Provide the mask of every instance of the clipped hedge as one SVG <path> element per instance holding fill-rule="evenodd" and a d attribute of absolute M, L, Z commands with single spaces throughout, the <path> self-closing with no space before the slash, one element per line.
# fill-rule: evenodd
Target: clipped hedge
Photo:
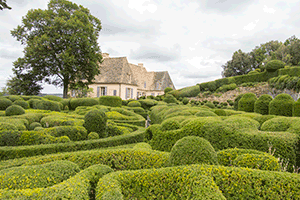
<path fill-rule="evenodd" d="M 181 126 L 179 122 L 173 118 L 169 118 L 169 119 L 163 121 L 161 125 L 161 130 L 165 131 L 168 130 L 175 130 L 181 128 Z"/>
<path fill-rule="evenodd" d="M 87 131 L 84 127 L 80 126 L 60 126 L 56 127 L 48 128 L 42 130 L 43 133 L 50 135 L 55 137 L 68 136 L 69 139 L 73 141 L 78 141 L 87 139 Z"/>
<path fill-rule="evenodd" d="M 247 93 L 242 96 L 242 97 L 238 102 L 238 110 L 241 111 L 250 112 L 254 112 L 254 105 L 257 99 L 256 95 L 253 93 Z"/>
<path fill-rule="evenodd" d="M 274 72 L 278 70 L 279 69 L 284 68 L 285 64 L 283 61 L 279 60 L 272 60 L 268 62 L 267 63 L 265 67 L 265 69 L 269 72 Z"/>
<path fill-rule="evenodd" d="M 248 117 L 236 116 L 231 116 L 224 120 L 224 123 L 225 121 L 227 127 L 231 129 L 233 131 L 237 131 L 241 129 L 246 128 L 258 129 L 260 126 L 259 122 L 258 122 L 255 120 Z"/>
<path fill-rule="evenodd" d="M 253 118 L 255 120 L 259 122 L 260 126 L 260 128 L 262 124 L 270 119 L 277 117 L 276 115 L 260 115 L 262 116 L 257 116 Z"/>
<path fill-rule="evenodd" d="M 44 110 L 59 111 L 61 111 L 62 107 L 63 107 L 61 103 L 53 101 L 48 100 L 46 101 L 37 101 L 35 105 L 35 109 Z"/>
<path fill-rule="evenodd" d="M 35 145 L 30 146 L 8 147 L 0 147 L 0 160 L 4 160 L 18 158 L 34 156 L 62 152 L 71 152 L 81 150 L 96 149 L 96 148 L 116 146 L 121 145 L 135 143 L 144 141 L 144 136 L 145 128 L 140 128 L 134 132 L 127 135 L 116 136 L 114 137 L 95 140 L 91 140 L 71 142 L 55 144 Z"/>
<path fill-rule="evenodd" d="M 271 95 L 267 94 L 264 94 L 260 96 L 257 100 L 258 101 L 255 101 L 254 107 L 254 111 L 255 113 L 259 113 L 263 115 L 268 115 L 269 113 L 269 104 L 273 99 Z"/>
<path fill-rule="evenodd" d="M 292 97 L 290 95 L 282 93 L 282 94 L 277 95 L 269 104 L 269 114 L 272 115 L 293 116 L 293 107 L 294 101 Z"/>
<path fill-rule="evenodd" d="M 298 117 L 300 117 L 300 97 L 298 100 L 294 102 L 293 107 L 293 116 Z"/>
<path fill-rule="evenodd" d="M 300 123 L 300 118 L 281 117 L 280 117 L 275 117 L 277 118 L 273 118 L 266 121 L 262 124 L 261 129 L 263 131 L 274 131 L 272 132 L 279 131 L 285 131 L 292 125 L 290 124 L 296 123 Z"/>
<path fill-rule="evenodd" d="M 149 109 L 157 104 L 158 103 L 154 100 L 148 99 L 139 99 L 140 104 L 141 102 L 141 107 L 146 110 L 151 110 Z"/>
<path fill-rule="evenodd" d="M 96 132 L 98 133 L 100 138 L 103 138 L 107 136 L 105 132 L 107 119 L 106 113 L 100 110 L 94 109 L 95 110 L 91 110 L 85 115 L 84 119 L 84 123 L 83 125 L 86 129 L 88 133 L 92 132 Z"/>
<path fill-rule="evenodd" d="M 48 115 L 50 116 L 43 117 L 40 122 L 41 123 L 43 127 L 48 128 L 48 127 L 61 126 L 82 126 L 84 124 L 84 120 L 83 119 L 79 119 L 73 118 L 69 116 L 57 115 Z"/>
<path fill-rule="evenodd" d="M 0 190 L 0 199 L 28 199 L 32 200 L 32 199 L 36 200 L 45 199 L 91 199 L 92 185 L 96 185 L 99 179 L 104 175 L 108 173 L 112 172 L 112 169 L 107 166 L 103 165 L 94 165 L 81 171 L 74 176 L 58 184 L 45 188 L 41 188 L 18 190 Z"/>
<path fill-rule="evenodd" d="M 20 115 L 25 114 L 25 112 L 24 108 L 20 107 L 22 106 L 16 105 L 12 105 L 8 107 L 5 111 L 5 115 L 7 116 Z"/>
<path fill-rule="evenodd" d="M 83 115 L 87 114 L 90 110 L 95 109 L 101 110 L 105 112 L 109 112 L 110 108 L 110 107 L 105 106 L 101 105 L 96 105 L 92 106 L 80 106 L 76 107 L 75 111 L 73 112 L 79 115 Z"/>
<path fill-rule="evenodd" d="M 245 94 L 240 94 L 235 98 L 234 102 L 234 106 L 233 104 L 234 107 L 234 110 L 238 110 L 238 103 L 243 96 Z"/>
<path fill-rule="evenodd" d="M 172 95 L 170 94 L 166 94 L 165 99 L 164 97 L 163 101 L 169 104 L 170 103 L 177 103 L 177 102 L 176 98 Z"/>
<path fill-rule="evenodd" d="M 0 171 L 0 189 L 25 189 L 32 188 L 30 189 L 37 188 L 48 187 L 61 182 L 69 178 L 75 174 L 80 171 L 78 165 L 69 161 L 64 161 L 60 160 L 40 165 L 25 166 L 15 167 L 4 169 Z"/>
<path fill-rule="evenodd" d="M 141 107 L 141 103 L 138 101 L 132 101 L 130 102 L 129 102 L 127 106 L 130 107 Z"/>
<path fill-rule="evenodd" d="M 114 107 L 121 107 L 122 105 L 122 99 L 120 97 L 116 96 L 101 96 L 99 99 L 99 104 L 102 105 Z"/>
<path fill-rule="evenodd" d="M 129 199 L 206 199 L 225 200 L 225 199 L 218 187 L 213 181 L 212 177 L 201 175 L 192 171 L 190 168 L 189 170 L 174 168 L 162 168 L 164 169 L 146 170 L 114 172 L 104 176 L 99 181 L 96 188 L 96 200 L 112 199 L 116 200 Z"/>
<path fill-rule="evenodd" d="M 0 98 L 0 110 L 7 110 L 5 109 L 12 105 L 13 102 L 10 100 L 6 98 Z"/>
<path fill-rule="evenodd" d="M 79 106 L 91 106 L 98 105 L 99 103 L 99 101 L 93 98 L 74 98 L 76 99 L 71 99 L 69 103 L 69 110 L 74 110 Z"/>

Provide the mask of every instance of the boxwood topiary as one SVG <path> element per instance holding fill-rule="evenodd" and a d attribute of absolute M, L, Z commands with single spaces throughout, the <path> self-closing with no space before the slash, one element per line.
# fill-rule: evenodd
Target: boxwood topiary
<path fill-rule="evenodd" d="M 254 104 L 254 111 L 255 113 L 259 113 L 263 115 L 268 115 L 269 113 L 269 104 L 273 99 L 271 95 L 267 94 L 263 94 L 263 96 L 262 94 Z"/>
<path fill-rule="evenodd" d="M 219 116 L 215 113 L 211 111 L 207 110 L 202 110 L 198 112 L 195 114 L 195 116 L 200 117 L 207 117 L 210 116 L 215 117 Z"/>
<path fill-rule="evenodd" d="M 18 95 L 11 95 L 4 97 L 7 98 L 13 102 L 17 100 L 25 100 L 23 98 Z"/>
<path fill-rule="evenodd" d="M 285 64 L 285 63 L 279 60 L 272 60 L 270 61 L 266 64 L 265 69 L 269 72 L 274 72 L 279 69 L 282 68 L 284 68 Z"/>
<path fill-rule="evenodd" d="M 28 102 L 27 102 L 23 100 L 17 100 L 13 102 L 13 105 L 18 105 L 24 108 L 24 109 L 28 109 L 29 107 L 29 106 Z"/>
<path fill-rule="evenodd" d="M 69 108 L 70 110 L 74 110 L 79 106 L 91 106 L 99 104 L 99 101 L 93 98 L 78 98 L 74 99 L 71 99 L 69 105 L 70 105 Z"/>
<path fill-rule="evenodd" d="M 277 117 L 266 121 L 262 124 L 261 129 L 263 131 L 274 131 L 272 132 L 281 131 L 285 131 L 292 125 L 290 124 L 296 123 L 300 123 L 300 118 L 296 118 L 282 117 Z"/>
<path fill-rule="evenodd" d="M 166 94 L 165 99 L 164 97 L 163 101 L 169 104 L 170 103 L 177 103 L 177 102 L 176 98 L 172 95 L 170 94 Z"/>
<path fill-rule="evenodd" d="M 246 167 L 254 169 L 266 170 L 273 171 L 280 171 L 280 166 L 278 161 L 275 157 L 271 155 L 266 153 L 262 154 L 247 154 L 249 153 L 237 156 L 235 160 L 233 160 L 233 166 L 238 167 Z"/>
<path fill-rule="evenodd" d="M 185 96 L 182 100 L 183 104 L 185 105 L 189 103 L 189 99 L 186 97 Z"/>
<path fill-rule="evenodd" d="M 42 125 L 38 122 L 34 122 L 29 125 L 29 130 L 35 130 L 36 127 L 42 127 Z"/>
<path fill-rule="evenodd" d="M 238 104 L 239 100 L 243 97 L 244 94 L 240 94 L 235 98 L 234 102 L 233 107 L 234 105 L 234 110 L 238 110 Z"/>
<path fill-rule="evenodd" d="M 257 116 L 253 118 L 255 120 L 259 122 L 260 124 L 260 126 L 266 121 L 273 118 L 278 117 L 275 115 L 260 115 L 262 116 Z"/>
<path fill-rule="evenodd" d="M 37 102 L 36 107 L 36 109 L 45 110 L 57 111 L 61 111 L 61 108 L 58 102 L 50 101 L 46 100 L 48 101 L 41 101 Z"/>
<path fill-rule="evenodd" d="M 106 133 L 105 131 L 106 127 L 107 117 L 103 111 L 94 109 L 96 110 L 92 110 L 87 113 L 84 118 L 84 122 L 83 126 L 85 127 L 89 134 L 91 132 L 96 132 L 98 133 L 100 138 L 102 138 L 106 137 Z"/>
<path fill-rule="evenodd" d="M 130 102 L 129 102 L 127 106 L 132 107 L 141 107 L 141 103 L 138 101 L 132 101 Z"/>
<path fill-rule="evenodd" d="M 0 131 L 9 130 L 18 130 L 18 128 L 13 124 L 6 122 L 0 122 Z"/>
<path fill-rule="evenodd" d="M 122 99 L 120 97 L 116 96 L 102 96 L 99 98 L 99 102 L 101 106 L 102 105 L 114 107 L 121 107 L 122 105 Z"/>
<path fill-rule="evenodd" d="M 256 95 L 253 93 L 246 93 L 246 95 L 245 93 L 239 101 L 238 104 L 238 110 L 241 111 L 250 112 L 254 112 L 254 106 L 255 102 L 257 99 Z"/>
<path fill-rule="evenodd" d="M 214 149 L 208 141 L 200 137 L 194 136 L 187 136 L 177 141 L 171 150 L 169 160 L 169 164 L 172 166 L 180 165 L 184 165 L 200 163 L 213 164 L 217 164 L 217 155 Z"/>
<path fill-rule="evenodd" d="M 181 128 L 180 124 L 177 120 L 173 119 L 166 119 L 168 120 L 164 120 L 161 125 L 161 130 L 165 131 L 168 130 L 175 130 Z"/>
<path fill-rule="evenodd" d="M 88 140 L 99 139 L 99 137 L 98 133 L 94 132 L 90 132 L 88 135 Z"/>
<path fill-rule="evenodd" d="M 211 102 L 208 102 L 203 105 L 213 109 L 214 107 L 215 109 L 215 105 Z"/>
<path fill-rule="evenodd" d="M 294 102 L 293 107 L 293 116 L 295 116 L 300 117 L 300 97 L 298 100 Z"/>
<path fill-rule="evenodd" d="M 293 111 L 293 107 L 294 101 L 292 97 L 288 94 L 283 93 L 278 95 L 270 102 L 269 107 L 269 114 L 272 115 L 293 116 L 292 115 Z"/>
<path fill-rule="evenodd" d="M 20 135 L 20 131 L 14 130 L 7 130 L 5 131 L 1 131 L 0 134 L 0 146 L 17 146 L 19 142 Z"/>
<path fill-rule="evenodd" d="M 10 100 L 6 98 L 0 98 L 0 110 L 7 110 L 5 109 L 12 105 L 13 102 Z"/>
<path fill-rule="evenodd" d="M 19 115 L 25 114 L 25 111 L 21 106 L 17 105 L 12 105 L 10 106 L 5 110 L 5 114 L 6 116 Z"/>
<path fill-rule="evenodd" d="M 226 116 L 226 112 L 222 109 L 215 109 L 213 112 L 219 116 Z"/>

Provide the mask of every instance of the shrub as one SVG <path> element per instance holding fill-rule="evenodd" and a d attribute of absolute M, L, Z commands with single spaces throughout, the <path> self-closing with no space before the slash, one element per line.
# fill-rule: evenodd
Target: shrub
<path fill-rule="evenodd" d="M 242 96 L 242 97 L 238 102 L 238 110 L 241 111 L 250 112 L 254 112 L 254 106 L 255 102 L 257 99 L 256 95 L 253 93 L 247 93 Z"/>
<path fill-rule="evenodd" d="M 98 133 L 94 132 L 90 132 L 88 135 L 88 140 L 99 139 L 99 137 Z"/>
<path fill-rule="evenodd" d="M 80 126 L 56 126 L 58 127 L 46 128 L 48 129 L 43 129 L 43 132 L 48 135 L 51 135 L 55 137 L 68 136 L 72 141 L 76 141 L 85 140 L 87 137 L 87 131 L 84 127 Z"/>
<path fill-rule="evenodd" d="M 122 105 L 122 99 L 120 97 L 116 96 L 102 96 L 99 98 L 99 102 L 101 106 L 102 105 L 114 107 L 121 107 Z"/>
<path fill-rule="evenodd" d="M 203 105 L 213 109 L 214 107 L 215 109 L 215 105 L 211 102 L 208 102 Z"/>
<path fill-rule="evenodd" d="M 269 113 L 269 104 L 273 99 L 271 95 L 267 94 L 262 94 L 264 95 L 261 95 L 255 103 L 254 106 L 254 111 L 255 113 L 259 113 L 263 115 L 268 115 Z"/>
<path fill-rule="evenodd" d="M 269 114 L 272 115 L 293 116 L 292 115 L 292 113 L 294 101 L 292 97 L 290 95 L 282 93 L 282 94 L 277 95 L 270 103 L 269 106 Z"/>
<path fill-rule="evenodd" d="M 183 104 L 185 105 L 189 103 L 189 99 L 185 97 L 182 99 Z"/>
<path fill-rule="evenodd" d="M 9 130 L 18 130 L 18 128 L 13 124 L 5 122 L 0 122 L 0 131 Z"/>
<path fill-rule="evenodd" d="M 0 134 L 0 146 L 17 146 L 19 142 L 20 135 L 20 131 L 14 130 L 7 130 L 5 131 L 1 131 Z"/>
<path fill-rule="evenodd" d="M 127 107 L 128 110 L 132 110 L 133 111 L 137 114 L 141 115 L 142 116 L 146 119 L 147 119 L 147 115 L 148 115 L 146 111 L 145 113 L 145 110 L 141 107 Z"/>
<path fill-rule="evenodd" d="M 238 130 L 240 129 L 249 128 L 258 130 L 257 129 L 259 128 L 260 124 L 255 120 L 247 117 L 235 116 L 231 116 L 224 120 L 224 123 L 225 121 L 227 127 L 231 129 L 233 132 Z"/>
<path fill-rule="evenodd" d="M 7 116 L 20 115 L 25 114 L 25 111 L 21 106 L 17 105 L 12 105 L 8 107 L 5 111 L 5 115 Z"/>
<path fill-rule="evenodd" d="M 298 100 L 294 102 L 293 107 L 293 116 L 298 117 L 300 117 L 300 97 Z"/>
<path fill-rule="evenodd" d="M 91 110 L 85 115 L 84 122 L 84 126 L 88 132 L 88 133 L 92 132 L 96 132 L 98 133 L 100 138 L 102 138 L 106 137 L 106 133 L 105 133 L 107 118 L 104 112 L 99 110 Z"/>
<path fill-rule="evenodd" d="M 169 104 L 170 103 L 177 103 L 177 102 L 176 98 L 172 95 L 171 94 L 167 94 L 163 100 L 165 102 Z"/>
<path fill-rule="evenodd" d="M 266 121 L 273 118 L 278 117 L 274 115 L 260 115 L 262 116 L 257 116 L 253 118 L 255 120 L 259 122 L 260 124 L 260 126 Z"/>
<path fill-rule="evenodd" d="M 135 149 L 140 150 L 138 149 L 152 150 L 152 149 L 151 145 L 145 142 L 141 142 L 143 143 L 138 143 L 132 148 Z"/>
<path fill-rule="evenodd" d="M 228 91 L 233 90 L 237 88 L 237 85 L 234 83 L 232 83 L 228 85 L 224 85 L 220 87 L 215 91 L 218 92 L 223 92 L 223 93 Z"/>
<path fill-rule="evenodd" d="M 36 109 L 44 110 L 59 111 L 61 110 L 60 104 L 58 102 L 50 101 L 38 101 L 35 106 Z"/>
<path fill-rule="evenodd" d="M 58 101 L 59 102 L 63 101 L 63 98 L 57 96 L 51 95 L 47 95 L 43 96 L 43 98 L 53 101 Z"/>
<path fill-rule="evenodd" d="M 89 106 L 98 105 L 99 103 L 99 101 L 93 98 L 74 98 L 76 99 L 71 99 L 70 102 L 69 110 L 74 110 L 79 106 Z"/>
<path fill-rule="evenodd" d="M 215 109 L 213 112 L 219 116 L 226 116 L 226 112 L 222 109 Z"/>
<path fill-rule="evenodd" d="M 39 188 L 48 187 L 56 184 L 66 180 L 81 170 L 76 164 L 69 161 L 64 161 L 60 160 L 40 165 L 26 166 L 14 167 L 6 169 L 0 171 L 0 189 L 9 189 L 14 190 L 18 189 Z"/>
<path fill-rule="evenodd" d="M 8 99 L 4 98 L 0 98 L 0 110 L 5 110 L 10 106 L 12 105 L 12 101 Z"/>
<path fill-rule="evenodd" d="M 82 126 L 84 122 L 84 120 L 82 119 L 78 119 L 66 116 L 58 115 L 53 114 L 55 115 L 50 115 L 42 118 L 40 121 L 43 127 L 48 128 L 48 127 L 61 126 L 71 126 L 73 125 L 78 126 Z"/>
<path fill-rule="evenodd" d="M 290 127 L 292 123 L 300 123 L 300 119 L 296 118 L 280 117 L 275 117 L 277 118 L 273 118 L 266 121 L 262 124 L 261 129 L 263 131 L 274 131 L 272 132 L 279 131 L 285 131 Z"/>
<path fill-rule="evenodd" d="M 23 98 L 18 95 L 11 95 L 4 97 L 7 98 L 13 102 L 17 100 L 25 100 Z"/>
<path fill-rule="evenodd" d="M 280 166 L 278 161 L 275 157 L 271 155 L 266 153 L 262 154 L 249 154 L 248 153 L 241 155 L 237 156 L 235 160 L 233 160 L 233 166 L 240 167 L 246 167 L 254 169 L 266 170 L 273 171 L 280 171 Z"/>
<path fill-rule="evenodd" d="M 178 140 L 172 148 L 170 154 L 169 162 L 171 166 L 182 165 L 194 164 L 199 163 L 213 164 L 217 164 L 217 155 L 214 149 L 208 141 L 203 138 L 195 136 L 189 136 L 185 137 L 181 138 L 183 139 Z"/>
<path fill-rule="evenodd" d="M 235 98 L 234 103 L 234 110 L 238 110 L 238 103 L 243 96 L 245 94 L 240 94 Z"/>
<path fill-rule="evenodd" d="M 234 104 L 234 102 L 232 100 L 228 99 L 227 101 L 230 106 L 233 106 Z"/>
<path fill-rule="evenodd" d="M 141 103 L 138 101 L 132 101 L 130 102 L 129 102 L 127 106 L 132 107 L 141 107 Z"/>
<path fill-rule="evenodd" d="M 146 110 L 150 110 L 151 107 L 155 106 L 157 102 L 153 100 L 147 99 L 142 99 L 138 101 L 141 103 L 141 107 Z"/>
<path fill-rule="evenodd" d="M 174 90 L 170 87 L 166 87 L 164 90 L 164 94 L 166 94 L 171 91 Z"/>
<path fill-rule="evenodd" d="M 74 113 L 81 115 L 84 115 L 89 111 L 93 109 L 96 109 L 101 110 L 105 112 L 109 112 L 110 108 L 110 107 L 105 106 L 101 105 L 96 105 L 92 106 L 79 106 L 75 109 Z"/>
<path fill-rule="evenodd" d="M 29 103 L 29 107 L 33 109 L 37 109 L 37 104 L 43 100 L 37 99 L 31 99 L 27 102 Z"/>
<path fill-rule="evenodd" d="M 18 105 L 24 108 L 24 109 L 28 109 L 29 107 L 29 106 L 28 102 L 27 102 L 23 100 L 16 100 L 16 102 L 15 100 L 13 104 L 16 105 Z"/>
<path fill-rule="evenodd" d="M 42 127 L 42 125 L 38 122 L 32 122 L 29 126 L 29 130 L 33 130 L 37 127 Z"/>
<path fill-rule="evenodd" d="M 218 115 L 211 111 L 207 110 L 203 110 L 198 112 L 195 114 L 195 116 L 200 117 L 206 117 L 210 116 L 217 117 Z"/>
<path fill-rule="evenodd" d="M 161 125 L 161 129 L 164 131 L 171 130 L 175 130 L 180 128 L 181 127 L 179 122 L 177 120 L 171 119 L 166 119 L 168 120 L 164 120 Z"/>
<path fill-rule="evenodd" d="M 132 132 L 132 129 L 131 129 L 127 127 L 118 126 L 116 123 L 110 122 L 107 125 L 106 130 L 107 136 L 110 137 L 124 134 L 128 134 L 128 133 Z"/>
<path fill-rule="evenodd" d="M 259 74 L 259 72 L 255 70 L 253 71 L 248 72 L 248 75 L 250 75 L 253 74 L 251 75 L 255 74 Z"/>
<path fill-rule="evenodd" d="M 273 72 L 279 69 L 284 68 L 285 64 L 285 63 L 279 60 L 272 60 L 268 62 L 267 63 L 266 65 L 265 68 L 268 72 Z"/>

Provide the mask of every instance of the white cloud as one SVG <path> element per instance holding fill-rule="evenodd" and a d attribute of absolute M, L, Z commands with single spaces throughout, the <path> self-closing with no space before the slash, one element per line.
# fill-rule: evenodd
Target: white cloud
<path fill-rule="evenodd" d="M 269 8 L 268 6 L 264 5 L 263 11 L 270 14 L 275 14 L 276 10 L 273 8 Z"/>

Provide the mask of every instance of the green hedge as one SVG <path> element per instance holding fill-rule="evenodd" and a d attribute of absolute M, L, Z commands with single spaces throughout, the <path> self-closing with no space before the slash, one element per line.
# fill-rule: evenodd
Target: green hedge
<path fill-rule="evenodd" d="M 300 117 L 300 97 L 298 100 L 294 102 L 293 107 L 293 116 L 298 117 Z"/>
<path fill-rule="evenodd" d="M 13 105 L 9 106 L 7 109 L 6 107 L 5 114 L 7 116 L 20 115 L 25 114 L 25 112 L 24 108 L 18 105 Z"/>
<path fill-rule="evenodd" d="M 144 140 L 144 136 L 145 130 L 144 128 L 140 128 L 134 132 L 127 135 L 116 136 L 114 137 L 95 140 L 81 141 L 72 142 L 55 144 L 39 145 L 26 146 L 12 147 L 0 147 L 0 160 L 4 160 L 16 158 L 26 157 L 39 155 L 55 153 L 60 152 L 69 152 L 81 150 L 96 149 L 94 148 L 108 147 L 141 142 Z"/>
<path fill-rule="evenodd" d="M 257 99 L 256 95 L 253 93 L 245 93 L 242 97 L 238 102 L 238 110 L 241 111 L 250 112 L 254 112 L 254 105 Z"/>
<path fill-rule="evenodd" d="M 78 165 L 69 161 L 53 161 L 55 162 L 45 163 L 47 164 L 29 166 L 11 167 L 13 168 L 4 169 L 0 171 L 0 189 L 29 189 L 47 187 L 57 184 L 69 178 L 75 174 L 80 171 Z"/>
<path fill-rule="evenodd" d="M 96 132 L 98 133 L 100 138 L 103 138 L 107 136 L 106 132 L 105 132 L 107 120 L 107 117 L 104 111 L 96 109 L 92 109 L 94 110 L 90 110 L 84 117 L 84 123 L 83 125 L 89 134 L 91 132 Z"/>
<path fill-rule="evenodd" d="M 86 140 L 87 138 L 87 130 L 82 126 L 59 126 L 57 127 L 47 128 L 42 130 L 43 133 L 56 137 L 67 136 L 71 139 L 69 140 L 75 141 Z"/>
<path fill-rule="evenodd" d="M 99 99 L 99 104 L 102 105 L 114 107 L 121 107 L 122 105 L 122 99 L 120 97 L 116 96 L 101 96 Z"/>
<path fill-rule="evenodd" d="M 69 116 L 57 115 L 48 115 L 50 116 L 43 117 L 40 122 L 41 123 L 43 127 L 48 128 L 48 127 L 61 126 L 83 126 L 84 122 L 84 120 L 83 119 L 79 119 L 73 118 Z"/>
<path fill-rule="evenodd" d="M 232 84 L 224 85 L 222 86 L 217 89 L 216 92 L 220 92 L 224 93 L 228 91 L 233 90 L 237 88 L 237 85 L 234 83 L 230 83 Z"/>
<path fill-rule="evenodd" d="M 246 128 L 258 129 L 260 125 L 257 121 L 248 117 L 238 116 L 240 115 L 234 116 L 236 115 L 232 116 L 231 116 L 224 120 L 224 123 L 225 121 L 227 127 L 231 129 L 232 131 L 236 131 L 241 129 Z"/>
<path fill-rule="evenodd" d="M 273 99 L 271 95 L 267 94 L 264 94 L 260 96 L 257 100 L 258 101 L 255 101 L 254 107 L 254 111 L 255 113 L 259 113 L 263 115 L 268 115 L 269 113 L 269 104 Z"/>
<path fill-rule="evenodd" d="M 268 62 L 267 63 L 265 67 L 265 69 L 269 72 L 274 72 L 278 70 L 279 69 L 284 68 L 285 64 L 283 61 L 279 60 L 272 60 Z"/>
<path fill-rule="evenodd" d="M 2 98 L 1 96 L 0 101 L 0 110 L 7 110 L 5 109 L 12 105 L 12 101 L 6 98 Z"/>
<path fill-rule="evenodd" d="M 283 93 L 278 95 L 269 103 L 269 114 L 272 115 L 293 116 L 292 115 L 294 101 L 293 99 L 290 95 Z"/>
<path fill-rule="evenodd" d="M 234 110 L 236 110 L 237 112 L 238 108 L 238 103 L 243 96 L 245 94 L 240 94 L 235 98 L 234 103 L 233 107 L 234 105 Z"/>
<path fill-rule="evenodd" d="M 290 118 L 292 117 L 275 117 L 277 118 L 273 118 L 266 121 L 262 124 L 261 129 L 263 131 L 274 131 L 272 132 L 281 131 L 285 131 L 294 123 L 300 123 L 300 118 L 296 117 Z"/>
<path fill-rule="evenodd" d="M 26 101 L 22 100 L 18 100 L 16 101 L 12 104 L 17 105 L 18 105 L 24 108 L 24 109 L 28 109 L 29 107 L 29 103 Z"/>
<path fill-rule="evenodd" d="M 149 99 L 139 99 L 139 101 L 141 104 L 142 108 L 146 110 L 150 110 L 150 108 L 156 105 L 157 105 L 157 101 Z"/>
<path fill-rule="evenodd" d="M 63 109 L 63 104 L 60 103 L 55 101 L 49 101 L 51 100 L 44 101 L 44 100 L 42 101 L 37 101 L 35 105 L 35 109 L 44 110 L 58 111 L 62 111 L 60 110 Z"/>
<path fill-rule="evenodd" d="M 76 99 L 71 99 L 69 103 L 69 108 L 70 110 L 74 110 L 79 106 L 89 106 L 98 105 L 99 103 L 99 101 L 93 98 L 74 98 Z"/>
<path fill-rule="evenodd" d="M 163 168 L 165 169 L 149 170 L 126 171 L 111 173 L 102 177 L 99 181 L 96 188 L 96 200 L 112 199 L 116 200 L 129 199 L 213 199 L 217 200 L 225 199 L 218 187 L 213 181 L 212 177 L 201 175 L 190 169 L 189 170 L 174 168 Z"/>
<path fill-rule="evenodd" d="M 104 175 L 108 173 L 112 172 L 112 169 L 107 166 L 103 165 L 94 165 L 81 171 L 76 175 L 61 183 L 45 188 L 40 188 L 20 190 L 4 190 L 0 191 L 0 199 L 26 199 L 30 200 L 51 199 L 91 199 L 91 193 L 94 188 L 92 186 L 97 184 L 98 180 Z"/>
<path fill-rule="evenodd" d="M 84 115 L 90 111 L 90 110 L 95 109 L 101 110 L 105 112 L 109 112 L 111 108 L 107 106 L 99 105 L 96 105 L 92 106 L 80 106 L 76 107 L 75 111 L 73 112 L 79 115 Z"/>

